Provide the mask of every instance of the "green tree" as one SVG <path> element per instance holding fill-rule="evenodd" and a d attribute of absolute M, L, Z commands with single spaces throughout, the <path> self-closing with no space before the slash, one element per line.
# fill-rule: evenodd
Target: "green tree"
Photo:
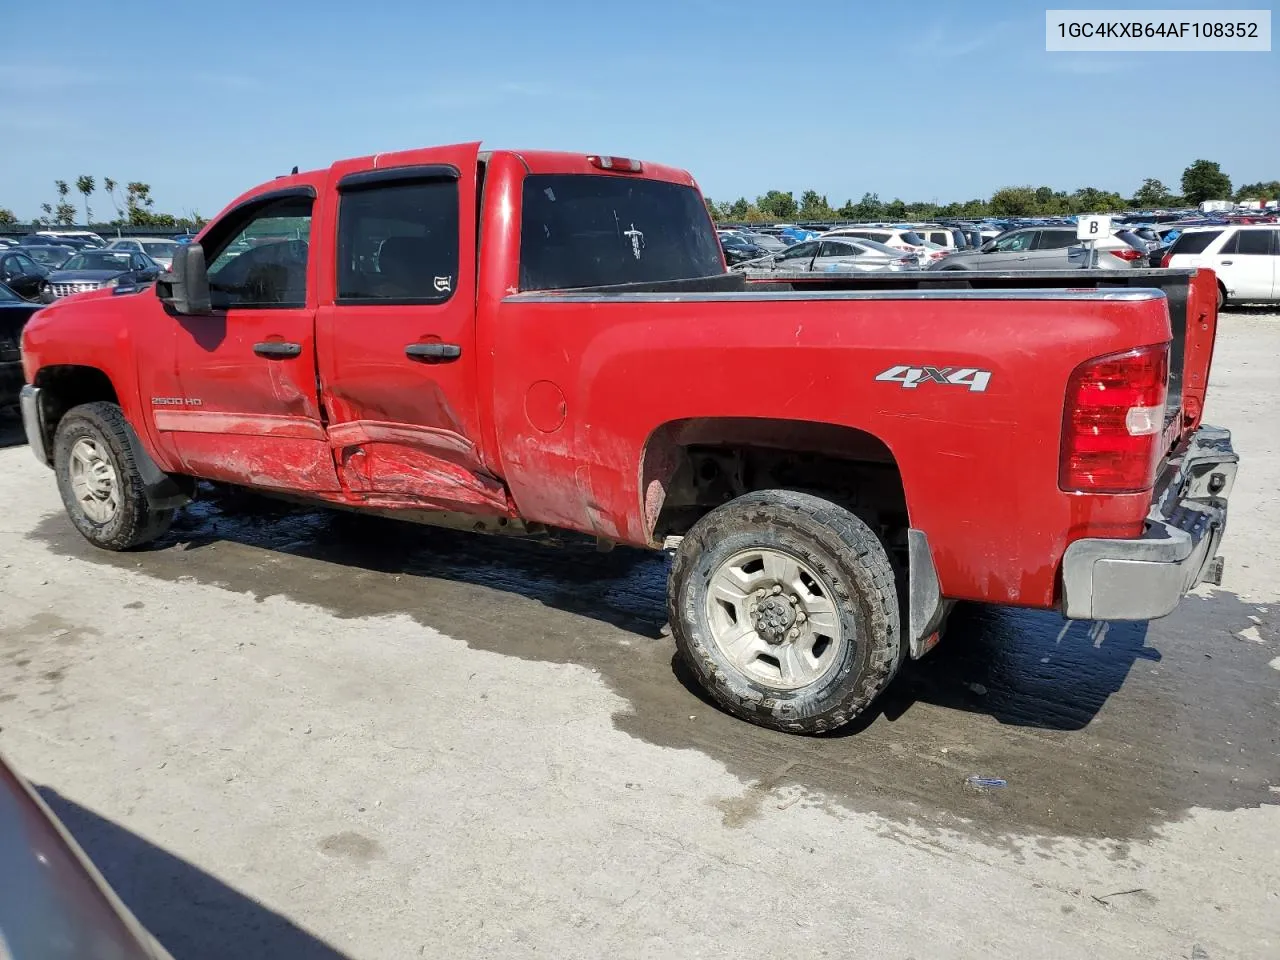
<path fill-rule="evenodd" d="M 54 220 L 58 225 L 67 226 L 75 225 L 76 211 L 75 205 L 65 200 L 58 203 L 54 211 Z"/>
<path fill-rule="evenodd" d="M 745 221 L 752 206 L 746 198 L 741 197 L 728 206 L 728 219 L 735 221 Z"/>
<path fill-rule="evenodd" d="M 103 188 L 108 195 L 116 212 L 116 220 L 113 222 L 120 223 L 123 219 L 123 210 L 121 202 L 116 191 L 118 185 L 116 181 L 109 177 L 103 177 Z"/>
<path fill-rule="evenodd" d="M 76 185 L 77 190 L 84 196 L 85 216 L 85 225 L 92 223 L 92 216 L 89 204 L 89 198 L 96 188 L 96 182 L 94 177 L 87 175 L 82 175 L 77 178 Z"/>
<path fill-rule="evenodd" d="M 993 193 L 990 202 L 991 212 L 997 216 L 1029 216 L 1037 213 L 1036 195 L 1035 191 L 1031 186 L 1003 187 Z"/>
<path fill-rule="evenodd" d="M 1076 190 L 1069 198 L 1071 208 L 1073 213 L 1102 213 L 1124 209 L 1127 205 L 1124 199 L 1114 192 L 1104 191 L 1094 187 L 1083 187 Z"/>
<path fill-rule="evenodd" d="M 1170 206 L 1173 199 L 1167 188 L 1159 179 L 1151 178 L 1146 178 L 1132 198 L 1132 204 L 1137 207 L 1146 208 L 1156 208 Z"/>
<path fill-rule="evenodd" d="M 853 206 L 852 218 L 860 220 L 869 221 L 881 219 L 884 215 L 884 205 L 877 193 L 866 192 L 857 204 Z"/>
<path fill-rule="evenodd" d="M 906 216 L 906 204 L 900 199 L 896 198 L 884 206 L 884 216 L 891 220 L 903 220 Z"/>
<path fill-rule="evenodd" d="M 756 206 L 763 215 L 782 221 L 794 220 L 797 216 L 798 208 L 795 198 L 791 192 L 784 192 L 777 190 L 769 190 L 766 194 L 756 199 Z"/>
<path fill-rule="evenodd" d="M 834 213 L 825 195 L 819 195 L 815 190 L 807 190 L 802 193 L 799 210 L 797 215 L 800 220 L 813 221 L 824 221 L 833 219 Z"/>
<path fill-rule="evenodd" d="M 1054 206 L 1055 196 L 1053 189 L 1047 186 L 1042 186 L 1035 189 L 1035 202 L 1040 211 L 1044 211 Z"/>
<path fill-rule="evenodd" d="M 1203 201 L 1215 199 L 1229 199 L 1232 195 L 1231 179 L 1222 172 L 1218 163 L 1205 160 L 1197 159 L 1183 171 L 1181 180 L 1182 192 L 1187 203 L 1197 205 Z"/>
<path fill-rule="evenodd" d="M 1280 180 L 1254 182 L 1241 186 L 1236 192 L 1235 197 L 1236 201 L 1251 200 L 1269 200 L 1280 199 Z"/>
<path fill-rule="evenodd" d="M 126 184 L 126 208 L 128 216 L 128 224 L 135 226 L 153 225 L 155 216 L 150 210 L 154 205 L 154 201 L 150 194 L 151 188 L 149 184 L 135 181 Z"/>
<path fill-rule="evenodd" d="M 15 226 L 18 222 L 16 215 L 10 209 L 6 208 L 0 207 L 0 226 L 9 227 Z"/>

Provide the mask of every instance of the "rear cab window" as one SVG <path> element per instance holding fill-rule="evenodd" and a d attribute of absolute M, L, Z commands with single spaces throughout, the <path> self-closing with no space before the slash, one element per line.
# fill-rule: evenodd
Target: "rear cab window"
<path fill-rule="evenodd" d="M 699 192 L 693 187 L 663 181 L 622 176 L 575 174 L 530 174 L 523 183 L 520 255 L 520 287 L 521 291 L 564 289 L 697 278 L 725 273 L 719 245 Z"/>

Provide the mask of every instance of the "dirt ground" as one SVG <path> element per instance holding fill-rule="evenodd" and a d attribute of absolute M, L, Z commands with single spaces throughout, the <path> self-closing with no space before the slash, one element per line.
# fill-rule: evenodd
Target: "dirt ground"
<path fill-rule="evenodd" d="M 556 549 L 301 510 L 223 491 L 191 507 L 157 549 L 114 555 L 90 549 L 66 521 L 49 471 L 35 462 L 10 421 L 0 459 L 0 750 L 38 786 L 132 909 L 177 958 L 625 957 L 1146 958 L 1280 958 L 1280 318 L 1240 310 L 1222 318 L 1207 420 L 1230 427 L 1243 462 L 1233 498 L 1223 587 L 1199 589 L 1173 616 L 1147 624 L 1068 623 L 1052 613 L 960 608 L 940 649 L 901 674 L 875 713 L 843 735 L 813 740 L 770 733 L 725 716 L 702 700 L 677 661 L 664 621 L 664 557 Z M 1007 779 L 1006 788 L 978 792 L 964 784 L 970 773 Z"/>

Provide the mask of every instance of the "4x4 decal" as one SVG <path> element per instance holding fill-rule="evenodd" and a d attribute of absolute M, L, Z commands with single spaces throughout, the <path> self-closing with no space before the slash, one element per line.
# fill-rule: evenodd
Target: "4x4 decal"
<path fill-rule="evenodd" d="M 917 388 L 920 384 L 930 382 L 945 385 L 967 386 L 971 392 L 981 392 L 985 391 L 992 376 L 991 372 L 975 368 L 964 368 L 924 366 L 895 365 L 877 375 L 874 380 L 900 383 L 903 388 Z"/>

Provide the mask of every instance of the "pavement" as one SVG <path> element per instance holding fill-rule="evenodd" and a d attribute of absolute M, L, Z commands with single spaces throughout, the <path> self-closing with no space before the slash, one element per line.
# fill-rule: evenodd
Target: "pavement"
<path fill-rule="evenodd" d="M 1170 617 L 1147 624 L 1068 623 L 1052 613 L 961 607 L 940 649 L 904 670 L 874 713 L 841 736 L 796 739 L 726 717 L 702 699 L 677 661 L 664 620 L 665 558 L 641 553 L 558 549 L 297 508 L 221 490 L 193 505 L 156 549 L 115 555 L 91 549 L 66 521 L 50 472 L 33 461 L 12 421 L 0 434 L 0 498 L 11 506 L 0 522 L 0 750 L 34 782 L 129 906 L 177 958 L 629 957 L 1164 958 L 1280 958 L 1280 475 L 1277 317 L 1243 310 L 1222 317 L 1206 420 L 1230 427 L 1243 462 L 1233 496 L 1223 587 L 1201 587 Z M 1003 789 L 966 786 L 973 774 L 1007 780 Z"/>

